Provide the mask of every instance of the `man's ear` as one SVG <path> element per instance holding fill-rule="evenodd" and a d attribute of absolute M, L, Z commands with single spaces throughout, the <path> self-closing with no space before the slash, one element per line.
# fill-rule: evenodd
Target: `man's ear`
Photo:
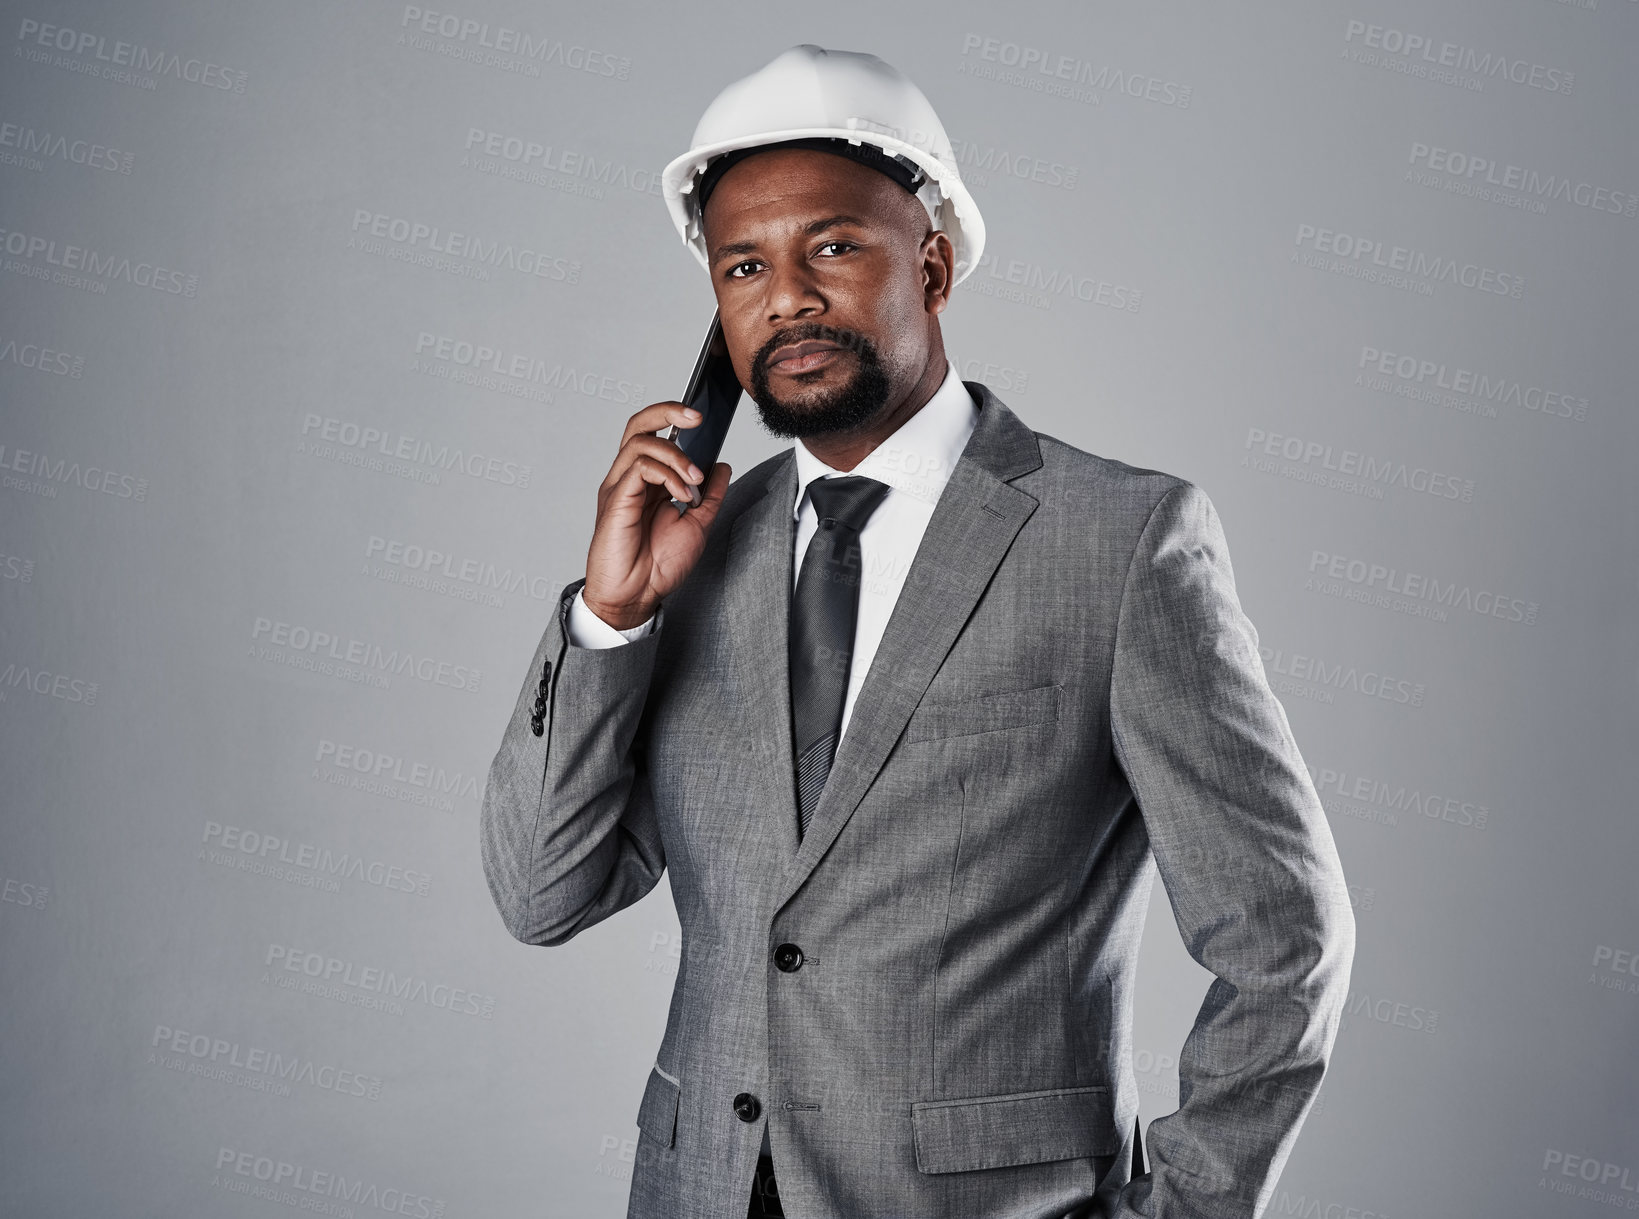
<path fill-rule="evenodd" d="M 925 308 L 930 314 L 937 315 L 947 307 L 954 276 L 954 248 L 947 234 L 941 230 L 932 230 L 924 239 L 921 252 Z"/>

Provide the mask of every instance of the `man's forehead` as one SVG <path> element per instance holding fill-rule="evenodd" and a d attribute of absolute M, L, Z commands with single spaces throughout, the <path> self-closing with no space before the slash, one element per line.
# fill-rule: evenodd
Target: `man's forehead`
<path fill-rule="evenodd" d="M 736 240 L 723 242 L 713 246 L 708 242 L 713 258 L 750 252 L 758 248 L 757 237 L 765 235 L 772 239 L 787 235 L 814 236 L 826 231 L 851 226 L 868 229 L 874 223 L 887 223 L 887 218 L 878 216 L 873 220 L 867 215 L 831 211 L 827 206 L 811 207 L 804 204 L 785 211 L 763 216 L 744 225 L 731 225 L 732 233 Z"/>
<path fill-rule="evenodd" d="M 765 156 L 794 155 L 812 159 L 800 172 L 792 176 L 784 168 L 766 164 L 736 178 L 744 170 L 740 164 L 730 168 L 711 195 L 703 216 L 707 247 L 714 259 L 722 253 L 741 253 L 754 233 L 771 239 L 786 235 L 809 235 L 850 224 L 862 228 L 894 226 L 901 223 L 894 195 L 902 194 L 922 220 L 927 217 L 921 202 L 882 174 L 833 154 L 812 150 L 774 150 Z M 712 244 L 731 236 L 737 239 L 728 246 Z M 747 161 L 766 161 L 763 154 Z"/>

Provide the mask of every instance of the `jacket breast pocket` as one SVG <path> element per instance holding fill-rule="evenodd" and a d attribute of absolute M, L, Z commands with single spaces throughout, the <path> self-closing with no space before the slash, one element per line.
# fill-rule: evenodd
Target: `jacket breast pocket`
<path fill-rule="evenodd" d="M 1023 689 L 986 694 L 950 702 L 926 701 L 919 705 L 908 721 L 904 739 L 906 743 L 987 733 L 1058 720 L 1060 685 L 1050 684 Z"/>
<path fill-rule="evenodd" d="M 1077 1158 L 1114 1155 L 1121 1147 L 1107 1086 L 1084 1086 L 1063 1089 L 912 1103 L 912 1116 L 915 1151 L 919 1170 L 924 1173 L 956 1172 Z"/>
<path fill-rule="evenodd" d="M 639 1108 L 637 1124 L 641 1131 L 663 1147 L 673 1146 L 680 1095 L 680 1082 L 666 1074 L 656 1065 L 651 1071 Z"/>

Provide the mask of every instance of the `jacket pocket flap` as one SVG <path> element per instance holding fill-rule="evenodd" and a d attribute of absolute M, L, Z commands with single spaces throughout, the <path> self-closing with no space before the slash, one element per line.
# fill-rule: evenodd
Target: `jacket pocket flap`
<path fill-rule="evenodd" d="M 1057 683 L 1030 688 L 987 694 L 952 702 L 924 702 L 917 707 L 908 723 L 905 739 L 910 742 L 975 734 L 1058 720 L 1060 687 Z"/>
<path fill-rule="evenodd" d="M 664 1074 L 657 1065 L 651 1071 L 642 1099 L 637 1118 L 638 1128 L 667 1148 L 673 1145 L 680 1094 L 678 1082 Z"/>
<path fill-rule="evenodd" d="M 1117 1153 L 1121 1147 L 1106 1086 L 1081 1087 L 972 1098 L 912 1103 L 912 1119 L 918 1168 L 924 1173 L 954 1172 Z"/>

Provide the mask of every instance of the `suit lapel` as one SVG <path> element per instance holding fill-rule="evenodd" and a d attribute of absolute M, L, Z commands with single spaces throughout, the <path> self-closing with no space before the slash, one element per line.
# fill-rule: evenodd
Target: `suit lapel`
<path fill-rule="evenodd" d="M 781 861 L 789 861 L 798 851 L 798 814 L 795 787 L 790 699 L 788 646 L 795 522 L 791 509 L 795 499 L 797 474 L 794 452 L 789 450 L 765 481 L 763 495 L 739 513 L 732 524 L 725 563 L 725 628 L 738 678 L 736 686 L 748 702 L 749 721 L 760 728 L 760 744 L 769 754 L 760 772 L 768 778 L 761 806 L 769 809 Z"/>
<path fill-rule="evenodd" d="M 766 795 L 786 871 L 776 906 L 784 903 L 803 883 L 857 808 L 1019 530 L 1038 506 L 1037 500 L 1008 482 L 1042 465 L 1035 434 L 981 382 L 964 382 L 980 408 L 976 427 L 936 505 L 860 692 L 808 830 L 799 844 L 790 716 L 788 637 L 795 524 L 790 510 L 797 491 L 794 453 L 771 472 L 765 494 L 738 516 L 731 530 L 726 569 L 728 628 L 743 689 L 751 701 L 752 722 L 765 726 L 772 754 Z"/>

